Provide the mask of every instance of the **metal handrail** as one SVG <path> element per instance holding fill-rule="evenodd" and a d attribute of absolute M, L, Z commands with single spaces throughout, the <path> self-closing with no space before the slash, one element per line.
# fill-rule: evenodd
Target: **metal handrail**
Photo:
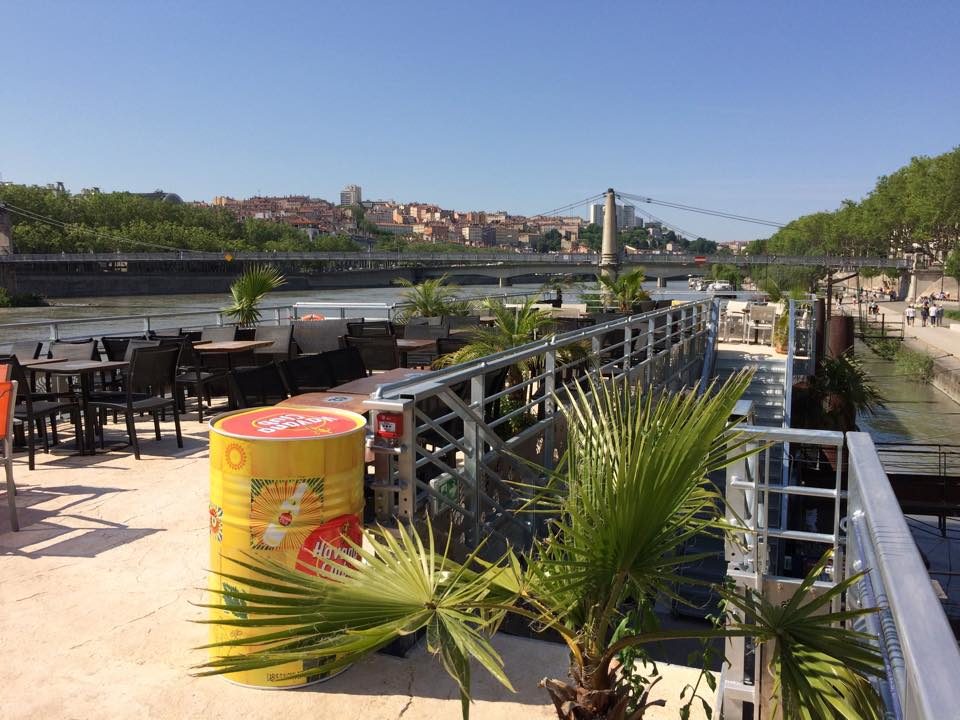
<path fill-rule="evenodd" d="M 266 252 L 238 251 L 231 254 L 231 262 L 254 261 L 386 261 L 447 263 L 470 262 L 484 264 L 502 262 L 525 264 L 541 264 L 598 265 L 599 255 L 595 253 L 547 253 L 470 252 L 440 253 L 352 252 Z M 911 264 L 904 258 L 826 256 L 730 255 L 712 255 L 702 256 L 686 253 L 638 253 L 625 255 L 621 258 L 628 263 L 651 264 L 675 264 L 697 266 L 713 263 L 739 265 L 773 265 L 778 264 L 856 268 L 865 267 L 909 269 Z M 223 252 L 180 251 L 167 253 L 61 253 L 15 254 L 0 256 L 0 264 L 53 263 L 120 263 L 162 261 L 169 262 L 226 261 Z"/>
<path fill-rule="evenodd" d="M 900 717 L 910 720 L 925 718 L 955 717 L 960 707 L 960 689 L 957 684 L 960 673 L 960 651 L 943 610 L 933 591 L 930 579 L 909 528 L 898 504 L 871 438 L 866 433 L 848 433 L 849 467 L 848 515 L 855 531 L 848 535 L 847 563 L 853 571 L 868 568 L 874 597 L 881 608 L 881 647 L 891 671 L 891 682 L 900 707 Z"/>

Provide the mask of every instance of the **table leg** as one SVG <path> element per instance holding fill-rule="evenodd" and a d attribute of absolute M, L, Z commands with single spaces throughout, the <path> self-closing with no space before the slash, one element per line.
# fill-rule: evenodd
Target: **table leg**
<path fill-rule="evenodd" d="M 87 373 L 80 374 L 81 396 L 81 400 L 83 419 L 83 434 L 85 447 L 80 449 L 81 454 L 96 454 L 95 420 L 93 410 L 90 405 L 89 399 L 93 374 Z"/>

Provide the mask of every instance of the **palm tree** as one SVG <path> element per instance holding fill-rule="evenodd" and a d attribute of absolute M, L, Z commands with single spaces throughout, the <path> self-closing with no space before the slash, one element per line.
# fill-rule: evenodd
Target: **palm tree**
<path fill-rule="evenodd" d="M 703 395 L 688 392 L 655 398 L 623 383 L 593 382 L 575 390 L 563 410 L 570 431 L 569 449 L 556 471 L 543 470 L 549 479 L 546 488 L 529 488 L 526 509 L 550 514 L 547 533 L 522 554 L 509 550 L 495 563 L 482 562 L 475 552 L 460 564 L 435 545 L 428 521 L 424 538 L 400 525 L 395 534 L 383 529 L 367 529 L 364 545 L 338 556 L 342 565 L 315 578 L 270 562 L 234 559 L 254 580 L 225 572 L 219 600 L 207 605 L 215 615 L 208 623 L 245 630 L 248 637 L 209 644 L 224 653 L 199 667 L 199 674 L 220 674 L 299 661 L 318 661 L 330 672 L 347 666 L 401 636 L 425 629 L 428 648 L 459 685 L 464 719 L 469 713 L 471 659 L 486 669 L 506 687 L 511 688 L 502 660 L 488 640 L 508 613 L 557 631 L 570 651 L 570 680 L 544 679 L 542 683 L 562 720 L 637 719 L 644 710 L 617 670 L 617 655 L 640 644 L 683 637 L 759 634 L 762 640 L 809 639 L 796 624 L 777 624 L 776 609 L 750 604 L 747 615 L 766 618 L 757 631 L 749 622 L 718 630 L 671 632 L 623 628 L 625 609 L 641 599 L 673 591 L 684 579 L 679 572 L 683 542 L 702 532 L 724 532 L 719 493 L 707 480 L 710 473 L 743 456 L 745 440 L 728 422 L 735 403 L 750 382 L 749 374 L 741 374 Z M 807 648 L 828 654 L 813 661 L 830 664 L 830 651 L 843 655 L 845 635 L 834 634 L 832 642 L 797 644 L 803 662 Z M 785 644 L 779 646 L 783 690 L 820 691 L 820 684 L 795 684 Z M 876 665 L 862 642 L 849 669 L 857 674 Z M 837 614 L 811 620 L 817 605 L 798 606 L 816 626 L 831 631 L 828 622 L 849 619 Z M 229 613 L 242 603 L 244 617 Z M 802 707 L 791 695 L 789 707 Z"/>
<path fill-rule="evenodd" d="M 441 278 L 428 279 L 416 284 L 406 279 L 397 279 L 396 283 L 406 288 L 401 294 L 403 302 L 407 305 L 397 316 L 399 322 L 404 322 L 411 317 L 436 317 L 446 315 L 467 315 L 471 306 L 468 301 L 458 299 L 457 294 L 460 289 L 458 285 L 446 283 L 448 276 L 444 274 Z"/>
<path fill-rule="evenodd" d="M 615 304 L 619 311 L 626 313 L 632 312 L 635 304 L 650 299 L 649 294 L 642 288 L 642 284 L 645 280 L 645 270 L 641 267 L 620 275 L 615 280 L 603 275 L 598 275 L 597 278 L 605 295 L 609 298 L 608 302 Z"/>
<path fill-rule="evenodd" d="M 233 305 L 223 310 L 226 314 L 236 319 L 238 325 L 250 327 L 257 324 L 261 317 L 259 305 L 267 293 L 280 287 L 286 283 L 285 277 L 274 267 L 267 264 L 249 266 L 231 285 L 230 290 L 232 297 Z"/>
<path fill-rule="evenodd" d="M 494 319 L 491 325 L 479 328 L 473 332 L 470 343 L 456 351 L 440 357 L 435 363 L 439 368 L 479 359 L 515 347 L 527 344 L 547 334 L 552 323 L 552 318 L 534 305 L 538 302 L 538 297 L 530 297 L 519 306 L 509 307 L 501 300 L 486 300 L 483 306 L 485 312 Z M 512 385 L 520 382 L 524 373 L 534 369 L 534 365 L 527 363 L 512 369 L 509 378 Z"/>

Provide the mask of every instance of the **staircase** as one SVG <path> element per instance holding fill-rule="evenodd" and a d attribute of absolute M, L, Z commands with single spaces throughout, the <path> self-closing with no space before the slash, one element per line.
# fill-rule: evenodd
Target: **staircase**
<path fill-rule="evenodd" d="M 752 380 L 742 399 L 753 402 L 754 425 L 782 428 L 784 417 L 786 363 L 785 358 L 720 347 L 717 352 L 714 374 L 721 382 L 748 366 L 755 371 Z M 700 581 L 719 583 L 727 572 L 723 541 L 709 536 L 697 536 L 689 540 L 684 547 L 683 554 L 694 556 L 703 553 L 714 553 L 691 564 L 681 566 L 678 571 L 680 575 Z M 718 597 L 708 586 L 684 585 L 674 589 L 689 605 L 674 600 L 671 609 L 674 615 L 701 618 L 709 614 L 715 615 L 719 612 Z M 782 447 L 778 445 L 770 449 L 770 484 L 781 484 Z M 779 497 L 771 498 L 772 507 L 768 511 L 768 522 L 779 527 L 780 512 Z M 712 480 L 723 490 L 725 473 L 719 473 Z"/>
<path fill-rule="evenodd" d="M 782 427 L 784 416 L 784 400 L 786 365 L 785 358 L 757 354 L 736 350 L 719 348 L 716 362 L 716 376 L 721 382 L 746 367 L 754 369 L 754 375 L 750 385 L 743 395 L 743 399 L 752 401 L 757 425 L 772 427 Z"/>

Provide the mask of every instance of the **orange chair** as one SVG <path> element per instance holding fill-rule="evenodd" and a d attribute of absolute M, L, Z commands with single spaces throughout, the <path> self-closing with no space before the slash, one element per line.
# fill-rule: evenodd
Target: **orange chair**
<path fill-rule="evenodd" d="M 16 491 L 13 475 L 13 432 L 15 403 L 18 382 L 14 381 L 0 381 L 0 435 L 3 439 L 3 462 L 6 475 L 7 497 L 9 509 L 11 529 L 18 532 L 19 528 L 15 499 Z"/>

